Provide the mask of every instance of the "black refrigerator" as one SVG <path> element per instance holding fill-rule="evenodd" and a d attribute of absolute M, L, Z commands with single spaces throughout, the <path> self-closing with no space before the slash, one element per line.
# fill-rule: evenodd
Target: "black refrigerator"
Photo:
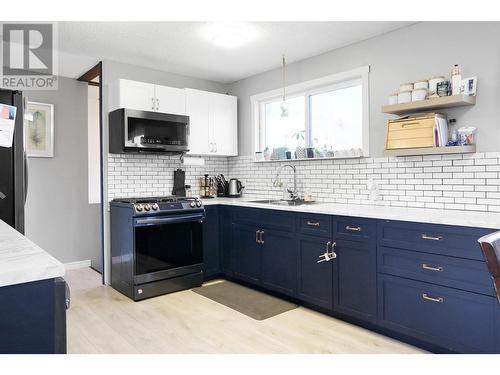
<path fill-rule="evenodd" d="M 0 219 L 13 227 L 24 235 L 24 211 L 27 189 L 27 175 L 26 156 L 24 144 L 23 128 L 24 114 L 24 101 L 22 92 L 0 89 L 0 103 L 17 107 L 15 123 L 14 137 L 12 147 L 8 148 L 4 147 L 0 147 Z"/>

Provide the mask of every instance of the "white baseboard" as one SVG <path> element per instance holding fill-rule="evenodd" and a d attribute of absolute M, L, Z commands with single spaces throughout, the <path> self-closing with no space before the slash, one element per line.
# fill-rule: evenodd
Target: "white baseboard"
<path fill-rule="evenodd" d="M 79 261 L 67 263 L 64 264 L 66 270 L 72 270 L 77 269 L 86 268 L 91 266 L 91 260 L 86 260 L 82 261 Z"/>

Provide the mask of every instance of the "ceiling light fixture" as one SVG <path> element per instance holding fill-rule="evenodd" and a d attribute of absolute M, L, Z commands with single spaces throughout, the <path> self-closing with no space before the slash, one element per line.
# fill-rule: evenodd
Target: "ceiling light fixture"
<path fill-rule="evenodd" d="M 222 47 L 231 48 L 239 47 L 252 41 L 256 35 L 256 29 L 249 24 L 241 22 L 215 22 L 207 25 L 206 29 L 204 31 L 208 39 L 215 44 Z"/>
<path fill-rule="evenodd" d="M 283 89 L 283 94 L 282 101 L 280 105 L 281 113 L 281 117 L 288 117 L 289 112 L 288 108 L 288 104 L 286 101 L 286 66 L 285 55 L 282 55 L 282 69 Z"/>

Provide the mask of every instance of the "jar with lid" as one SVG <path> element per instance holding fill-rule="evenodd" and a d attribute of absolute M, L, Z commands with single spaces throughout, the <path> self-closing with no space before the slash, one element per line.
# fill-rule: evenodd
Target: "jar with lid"
<path fill-rule="evenodd" d="M 185 185 L 185 193 L 186 195 L 184 196 L 188 197 L 192 197 L 191 185 Z"/>

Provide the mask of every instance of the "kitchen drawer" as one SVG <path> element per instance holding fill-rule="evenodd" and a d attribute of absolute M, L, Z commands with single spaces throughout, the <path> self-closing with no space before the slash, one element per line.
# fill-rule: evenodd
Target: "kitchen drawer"
<path fill-rule="evenodd" d="M 492 297 L 482 295 L 387 275 L 379 275 L 378 283 L 379 291 L 379 324 L 387 328 L 450 350 L 465 353 L 485 353 L 498 352 L 497 340 L 498 320 L 497 316 L 500 312 L 497 301 Z"/>
<path fill-rule="evenodd" d="M 484 260 L 477 239 L 486 234 L 493 232 L 493 230 L 467 227 L 463 227 L 443 225 L 381 220 L 378 224 L 378 245 L 432 253 L 457 257 L 479 260 Z"/>
<path fill-rule="evenodd" d="M 323 237 L 331 239 L 333 238 L 332 231 L 332 216 L 328 215 L 302 214 L 298 216 L 299 225 L 298 223 L 300 233 L 303 234 Z"/>
<path fill-rule="evenodd" d="M 334 221 L 334 239 L 342 239 L 352 241 L 367 241 L 371 239 L 375 242 L 376 234 L 376 221 L 371 219 L 367 219 L 351 217 L 336 217 Z"/>
<path fill-rule="evenodd" d="M 494 296 L 496 295 L 493 286 L 490 275 L 485 262 L 417 252 L 384 247 L 378 247 L 378 272 L 404 277 L 469 291 Z"/>
<path fill-rule="evenodd" d="M 291 232 L 295 231 L 295 215 L 291 212 L 282 211 L 271 209 L 258 209 L 254 208 L 238 207 L 235 211 L 233 217 L 234 222 L 240 224 L 254 224 L 261 228 L 268 228 Z"/>

